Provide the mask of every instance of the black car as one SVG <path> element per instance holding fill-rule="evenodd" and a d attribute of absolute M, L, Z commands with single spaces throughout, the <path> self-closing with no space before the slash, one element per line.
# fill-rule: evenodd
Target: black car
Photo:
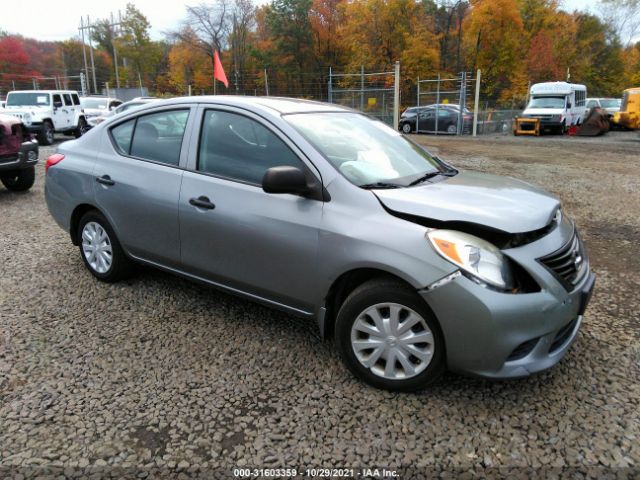
<path fill-rule="evenodd" d="M 437 131 L 449 134 L 456 134 L 458 121 L 459 109 L 454 107 L 443 106 L 437 107 L 430 106 L 428 107 L 412 107 L 406 110 L 401 117 L 398 128 L 404 133 L 410 133 L 414 132 L 425 133 L 431 133 L 436 132 L 436 117 L 437 119 Z M 470 129 L 473 116 L 469 113 L 463 111 L 463 133 L 468 133 Z"/>

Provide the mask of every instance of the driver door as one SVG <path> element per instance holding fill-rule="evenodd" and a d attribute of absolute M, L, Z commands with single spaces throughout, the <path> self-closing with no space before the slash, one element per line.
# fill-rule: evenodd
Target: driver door
<path fill-rule="evenodd" d="M 269 194 L 262 191 L 261 180 L 268 168 L 285 165 L 294 166 L 317 176 L 313 169 L 302 161 L 291 144 L 256 117 L 229 110 L 209 109 L 203 111 L 199 140 L 192 142 L 190 165 L 194 166 L 184 173 L 179 203 L 181 258 L 183 267 L 188 273 L 252 296 L 307 313 L 312 310 L 319 237 L 319 226 L 322 214 L 323 202 L 291 194 Z"/>

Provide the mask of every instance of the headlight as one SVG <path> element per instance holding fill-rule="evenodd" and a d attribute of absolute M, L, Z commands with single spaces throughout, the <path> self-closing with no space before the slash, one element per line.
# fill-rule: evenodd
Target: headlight
<path fill-rule="evenodd" d="M 30 126 L 32 123 L 32 118 L 31 114 L 27 112 L 28 113 L 24 113 L 22 119 L 23 123 L 27 126 Z"/>
<path fill-rule="evenodd" d="M 452 230 L 435 230 L 428 231 L 427 236 L 437 253 L 447 260 L 453 263 L 472 276 L 489 286 L 503 290 L 512 290 L 514 286 L 513 276 L 508 261 L 498 248 L 486 241 L 472 235 Z"/>

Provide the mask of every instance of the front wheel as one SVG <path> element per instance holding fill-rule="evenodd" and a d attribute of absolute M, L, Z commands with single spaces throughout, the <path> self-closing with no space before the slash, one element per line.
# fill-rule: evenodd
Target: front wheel
<path fill-rule="evenodd" d="M 113 230 L 105 218 L 100 212 L 93 210 L 84 214 L 79 223 L 77 235 L 81 256 L 86 267 L 92 275 L 102 281 L 112 283 L 129 277 L 133 270 L 133 264 L 124 252 Z"/>
<path fill-rule="evenodd" d="M 50 121 L 44 121 L 42 128 L 42 130 L 38 135 L 38 140 L 40 144 L 47 145 L 52 145 L 54 142 L 54 130 L 53 126 Z"/>
<path fill-rule="evenodd" d="M 413 391 L 423 388 L 436 381 L 445 370 L 445 350 L 443 337 L 436 319 L 420 296 L 406 285 L 390 279 L 379 279 L 369 281 L 355 289 L 343 303 L 338 313 L 336 323 L 336 344 L 343 362 L 357 377 L 375 387 L 398 391 Z"/>
<path fill-rule="evenodd" d="M 6 188 L 12 191 L 25 191 L 30 189 L 33 185 L 35 181 L 35 167 L 26 168 L 3 174 L 0 176 L 0 180 Z"/>
<path fill-rule="evenodd" d="M 408 123 L 406 123 L 402 125 L 402 129 L 403 133 L 408 134 L 409 134 L 412 132 L 412 128 L 410 124 Z"/>

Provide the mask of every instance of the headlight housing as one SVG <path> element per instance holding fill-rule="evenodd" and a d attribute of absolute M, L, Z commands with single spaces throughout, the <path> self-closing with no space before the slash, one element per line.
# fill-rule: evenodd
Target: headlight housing
<path fill-rule="evenodd" d="M 22 117 L 22 121 L 26 126 L 30 126 L 32 123 L 32 116 L 29 112 L 25 112 Z"/>
<path fill-rule="evenodd" d="M 456 265 L 480 283 L 490 287 L 505 291 L 513 290 L 515 286 L 513 273 L 508 260 L 494 245 L 478 237 L 458 231 L 434 229 L 427 232 L 427 237 L 437 253 L 448 261 Z"/>

